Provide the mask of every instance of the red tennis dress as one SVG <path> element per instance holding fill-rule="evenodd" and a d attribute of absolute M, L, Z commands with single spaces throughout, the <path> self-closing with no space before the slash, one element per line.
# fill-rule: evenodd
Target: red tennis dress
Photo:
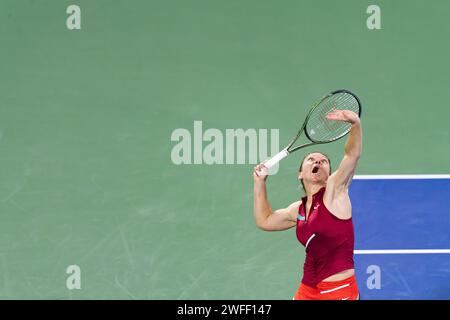
<path fill-rule="evenodd" d="M 355 276 L 340 281 L 324 282 L 323 280 L 332 275 L 348 269 L 354 269 L 353 251 L 354 249 L 354 231 L 352 218 L 346 219 L 341 219 L 332 214 L 325 206 L 323 202 L 323 197 L 325 190 L 324 186 L 317 193 L 313 195 L 312 205 L 307 220 L 306 217 L 306 203 L 307 197 L 303 197 L 298 213 L 296 231 L 297 238 L 306 249 L 306 256 L 303 271 L 303 277 L 299 289 L 293 299 L 354 299 L 358 298 L 358 291 Z"/>

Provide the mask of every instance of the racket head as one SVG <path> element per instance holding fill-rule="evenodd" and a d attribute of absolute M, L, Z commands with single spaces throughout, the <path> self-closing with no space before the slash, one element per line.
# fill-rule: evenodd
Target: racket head
<path fill-rule="evenodd" d="M 326 119 L 326 115 L 331 111 L 337 109 L 346 110 L 350 110 L 356 113 L 360 118 L 362 109 L 360 100 L 355 94 L 348 90 L 341 89 L 332 92 L 325 96 L 312 108 L 307 117 L 304 132 L 308 139 L 314 143 L 326 143 L 338 140 L 348 134 L 351 128 L 351 124 L 347 122 L 337 121 L 331 121 Z"/>

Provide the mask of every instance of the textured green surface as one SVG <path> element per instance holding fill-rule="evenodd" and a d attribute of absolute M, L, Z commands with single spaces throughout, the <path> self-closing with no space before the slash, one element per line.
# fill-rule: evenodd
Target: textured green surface
<path fill-rule="evenodd" d="M 336 1 L 205 1 L 118 1 L 0 0 L 0 298 L 5 299 L 291 299 L 300 281 L 304 251 L 295 238 L 294 230 L 282 233 L 265 233 L 255 228 L 252 213 L 252 165 L 174 165 L 171 161 L 171 132 L 179 127 L 193 130 L 193 120 L 202 120 L 204 128 L 280 129 L 280 144 L 286 143 L 302 121 L 310 105 L 327 92 L 344 87 L 356 92 L 363 102 L 364 151 L 358 174 L 448 173 L 450 160 L 448 95 L 450 66 L 449 1 L 377 1 L 382 13 L 382 30 L 369 31 L 366 26 L 368 0 Z M 301 195 L 295 176 L 301 153 L 283 160 L 278 174 L 269 179 L 269 196 L 274 209 L 289 204 Z M 74 263 L 82 269 L 82 289 L 70 291 L 66 288 L 66 268 Z M 66 30 L 67 6 L 76 2 L 81 7 L 82 30 Z M 344 139 L 334 144 L 319 147 L 330 155 L 335 166 L 342 155 Z"/>

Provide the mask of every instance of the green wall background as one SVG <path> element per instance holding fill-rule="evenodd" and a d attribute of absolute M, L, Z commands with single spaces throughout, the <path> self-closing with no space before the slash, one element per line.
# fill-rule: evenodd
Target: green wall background
<path fill-rule="evenodd" d="M 450 164 L 448 91 L 450 67 L 449 17 L 450 1 L 375 1 L 353 0 L 331 1 L 184 0 L 160 1 L 114 1 L 0 0 L 0 299 L 291 299 L 300 282 L 304 251 L 295 238 L 295 230 L 279 233 L 264 233 L 255 227 L 252 214 L 252 165 L 174 165 L 169 155 L 175 143 L 170 141 L 171 132 L 179 127 L 193 130 L 193 120 L 202 120 L 204 128 L 280 129 L 280 145 L 287 143 L 313 102 L 331 90 L 344 87 L 357 93 L 363 104 L 364 152 L 356 174 L 448 173 Z M 287 205 L 302 196 L 295 175 L 302 153 L 283 160 L 278 174 L 268 179 L 269 198 L 274 209 Z M 366 26 L 367 6 L 374 3 L 381 7 L 382 30 L 369 30 Z M 72 3 L 81 6 L 81 30 L 66 29 L 66 7 Z M 81 266 L 81 290 L 66 289 L 66 268 L 73 264 Z M 344 140 L 322 147 L 337 165 L 343 152 Z"/>

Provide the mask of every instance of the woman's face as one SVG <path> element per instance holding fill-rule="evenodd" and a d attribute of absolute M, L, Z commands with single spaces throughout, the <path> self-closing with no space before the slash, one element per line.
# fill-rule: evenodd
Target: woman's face
<path fill-rule="evenodd" d="M 301 167 L 301 171 L 299 173 L 299 179 L 303 179 L 304 183 L 310 182 L 315 183 L 326 182 L 330 174 L 330 164 L 328 158 L 324 155 L 320 153 L 312 153 L 307 155 L 304 160 Z"/>

